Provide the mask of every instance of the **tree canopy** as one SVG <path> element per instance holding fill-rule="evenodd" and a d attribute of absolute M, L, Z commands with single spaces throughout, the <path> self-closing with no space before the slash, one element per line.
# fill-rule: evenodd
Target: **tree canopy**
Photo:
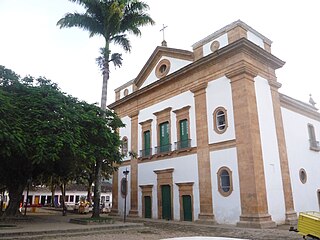
<path fill-rule="evenodd" d="M 23 190 L 26 185 L 28 179 L 38 180 L 48 178 L 53 175 L 59 177 L 64 183 L 78 178 L 80 173 L 88 169 L 92 169 L 92 165 L 99 161 L 103 163 L 105 171 L 110 171 L 113 162 L 118 162 L 122 159 L 119 153 L 120 139 L 116 129 L 123 126 L 121 120 L 111 111 L 103 111 L 95 105 L 84 102 L 62 92 L 55 83 L 43 77 L 36 78 L 29 76 L 22 78 L 11 70 L 0 65 L 0 165 L 0 185 L 4 185 L 9 192 L 10 202 L 5 215 L 16 215 Z"/>

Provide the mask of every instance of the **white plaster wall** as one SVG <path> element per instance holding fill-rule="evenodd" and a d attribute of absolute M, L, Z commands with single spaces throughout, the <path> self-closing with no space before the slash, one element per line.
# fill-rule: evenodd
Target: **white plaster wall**
<path fill-rule="evenodd" d="M 131 169 L 130 165 L 126 166 L 119 167 L 118 172 L 118 212 L 120 216 L 123 216 L 124 214 L 124 208 L 125 198 L 122 196 L 121 191 L 121 181 L 123 177 L 125 177 L 125 175 L 123 173 L 123 171 L 128 170 L 129 172 L 128 176 L 127 177 L 127 181 L 128 187 L 127 191 L 126 204 L 126 211 L 127 215 L 129 214 L 131 202 L 131 179 Z"/>
<path fill-rule="evenodd" d="M 194 99 L 193 94 L 189 91 L 182 93 L 171 98 L 146 108 L 139 111 L 138 120 L 139 123 L 143 122 L 150 119 L 153 119 L 152 123 L 152 127 L 151 146 L 154 155 L 154 149 L 157 145 L 157 118 L 153 113 L 160 111 L 169 107 L 172 107 L 171 114 L 171 119 L 170 134 L 172 149 L 174 148 L 174 144 L 177 140 L 176 114 L 173 111 L 184 107 L 189 105 L 190 107 L 189 111 L 190 129 L 189 136 L 191 140 L 191 147 L 196 146 L 196 133 Z M 142 144 L 142 129 L 140 123 L 138 129 L 138 147 L 139 151 L 143 149 Z"/>
<path fill-rule="evenodd" d="M 133 85 L 129 85 L 129 86 L 125 88 L 120 91 L 120 99 L 126 96 L 124 96 L 124 92 L 127 88 L 128 92 L 128 95 L 132 93 L 133 91 Z"/>
<path fill-rule="evenodd" d="M 152 162 L 142 163 L 138 165 L 138 185 L 146 185 L 153 184 L 152 201 L 152 218 L 158 218 L 157 197 L 157 175 L 153 170 L 159 170 L 163 169 L 174 168 L 173 175 L 173 197 L 173 212 L 174 220 L 180 220 L 179 188 L 175 183 L 194 182 L 193 189 L 193 202 L 194 206 L 193 211 L 194 219 L 197 220 L 200 212 L 199 200 L 198 169 L 197 160 L 197 156 L 198 155 L 194 154 L 181 157 L 173 158 L 166 160 L 161 160 Z M 138 204 L 139 215 L 142 216 L 142 195 L 141 190 L 139 187 Z"/>
<path fill-rule="evenodd" d="M 219 49 L 224 47 L 224 46 L 228 45 L 228 37 L 226 32 L 225 34 L 224 34 L 219 37 L 214 39 L 208 43 L 204 44 L 203 47 L 203 56 L 205 56 L 211 54 L 212 52 L 210 48 L 211 45 L 213 41 L 219 41 L 220 45 Z"/>
<path fill-rule="evenodd" d="M 171 65 L 170 68 L 170 69 L 167 75 L 168 75 L 191 63 L 191 61 L 190 61 L 179 59 L 163 56 L 162 56 L 160 60 L 158 61 L 159 63 L 162 59 L 166 59 L 169 60 Z M 157 65 L 157 63 L 154 68 L 144 82 L 141 87 L 142 88 L 158 80 L 158 79 L 155 74 L 155 70 Z"/>
<path fill-rule="evenodd" d="M 232 96 L 230 80 L 226 77 L 222 77 L 220 78 L 209 82 L 206 91 L 207 99 L 206 97 L 207 107 L 207 114 L 208 128 L 209 144 L 228 140 L 235 139 L 235 131 L 234 124 L 233 109 Z M 228 128 L 223 134 L 219 134 L 214 131 L 214 124 L 213 113 L 216 108 L 221 106 L 225 108 L 227 111 Z"/>
<path fill-rule="evenodd" d="M 210 152 L 211 179 L 212 185 L 213 209 L 216 221 L 221 224 L 236 224 L 240 220 L 239 217 L 241 214 L 241 207 L 239 185 L 239 180 L 237 159 L 237 155 L 236 148 L 223 149 L 225 150 L 214 151 Z M 218 186 L 217 171 L 222 167 L 228 167 L 232 172 L 233 191 L 230 196 L 225 197 L 220 194 L 218 190 Z"/>
<path fill-rule="evenodd" d="M 262 39 L 253 33 L 249 31 L 247 31 L 247 39 L 251 41 L 262 48 L 265 49 L 264 46 L 264 44 L 263 39 Z"/>
<path fill-rule="evenodd" d="M 285 108 L 281 108 L 284 125 L 285 136 L 286 142 L 290 173 L 295 210 L 297 213 L 303 211 L 320 211 L 317 195 L 317 190 L 320 189 L 320 179 L 319 175 L 320 165 L 320 152 L 316 152 L 309 149 L 309 138 L 307 125 L 309 123 L 314 126 L 317 141 L 320 141 L 320 122 L 309 118 Z M 304 168 L 307 174 L 307 182 L 303 185 L 299 178 L 299 169 Z"/>
<path fill-rule="evenodd" d="M 128 140 L 128 153 L 131 151 L 131 118 L 127 116 L 122 118 L 121 117 L 121 121 L 125 124 L 125 127 L 119 129 L 119 131 L 120 139 L 121 139 L 126 136 Z M 123 160 L 128 160 L 130 159 L 129 154 L 126 154 L 128 155 L 124 157 Z"/>
<path fill-rule="evenodd" d="M 272 99 L 270 87 L 267 80 L 259 76 L 255 78 L 255 83 L 256 99 L 257 103 L 260 132 L 264 170 L 268 205 L 268 209 L 269 213 L 274 221 L 278 223 L 284 223 L 285 219 L 285 208 L 282 178 L 279 155 L 278 144 L 275 123 Z"/>

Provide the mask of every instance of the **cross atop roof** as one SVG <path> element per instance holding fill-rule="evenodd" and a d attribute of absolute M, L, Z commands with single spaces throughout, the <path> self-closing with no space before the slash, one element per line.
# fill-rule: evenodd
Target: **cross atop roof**
<path fill-rule="evenodd" d="M 163 40 L 161 45 L 163 46 L 167 46 L 167 42 L 165 41 L 165 37 L 164 32 L 165 28 L 169 27 L 167 26 L 164 25 L 164 23 L 162 29 L 159 30 L 163 32 Z"/>

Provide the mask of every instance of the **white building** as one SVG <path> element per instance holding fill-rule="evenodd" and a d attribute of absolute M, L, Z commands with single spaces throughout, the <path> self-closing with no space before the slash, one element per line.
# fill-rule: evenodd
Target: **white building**
<path fill-rule="evenodd" d="M 208 221 L 263 228 L 286 222 L 290 223 L 296 221 L 297 212 L 309 210 L 319 211 L 320 199 L 320 147 L 318 141 L 320 137 L 320 115 L 314 105 L 301 102 L 278 92 L 281 85 L 277 80 L 275 70 L 282 67 L 285 63 L 271 53 L 271 40 L 261 34 L 243 22 L 238 20 L 208 36 L 193 45 L 193 51 L 189 51 L 161 46 L 156 48 L 136 78 L 115 90 L 117 100 L 109 106 L 117 112 L 127 127 L 120 129 L 124 152 L 132 151 L 138 153 L 138 159 L 127 157 L 113 177 L 113 214 L 123 214 L 124 206 L 124 199 L 121 193 L 121 181 L 125 169 L 129 170 L 128 181 L 127 214 L 134 216 L 179 220 Z"/>

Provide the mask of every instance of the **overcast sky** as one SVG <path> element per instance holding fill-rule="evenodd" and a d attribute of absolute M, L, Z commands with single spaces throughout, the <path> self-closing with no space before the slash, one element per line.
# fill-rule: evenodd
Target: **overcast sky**
<path fill-rule="evenodd" d="M 221 28 L 236 20 L 240 19 L 273 41 L 272 48 L 272 53 L 286 62 L 283 68 L 276 71 L 278 80 L 282 85 L 281 92 L 297 99 L 308 102 L 310 92 L 320 108 L 320 75 L 318 74 L 320 50 L 319 38 L 320 4 L 319 0 L 289 1 L 271 0 L 267 1 L 247 0 L 226 0 L 222 1 L 208 0 L 199 0 L 195 1 L 187 0 L 146 0 L 150 7 L 150 15 L 156 21 L 156 25 L 142 28 L 142 37 L 130 36 L 132 50 L 130 54 L 123 54 L 123 66 L 119 69 L 115 69 L 112 65 L 108 93 L 108 105 L 114 101 L 114 89 L 137 76 L 139 72 L 156 47 L 161 44 L 162 38 L 161 28 L 163 24 L 167 25 L 165 37 L 169 47 L 192 50 L 191 45 Z M 100 101 L 102 81 L 101 74 L 95 60 L 99 55 L 99 48 L 104 46 L 103 39 L 98 37 L 89 38 L 88 33 L 76 28 L 68 29 L 59 29 L 55 23 L 68 12 L 82 12 L 82 8 L 77 5 L 66 0 L 0 0 L 0 65 L 3 65 L 21 75 L 44 76 L 59 84 L 63 91 L 74 96 L 91 103 Z M 113 47 L 114 52 L 124 52 L 120 49 Z"/>

